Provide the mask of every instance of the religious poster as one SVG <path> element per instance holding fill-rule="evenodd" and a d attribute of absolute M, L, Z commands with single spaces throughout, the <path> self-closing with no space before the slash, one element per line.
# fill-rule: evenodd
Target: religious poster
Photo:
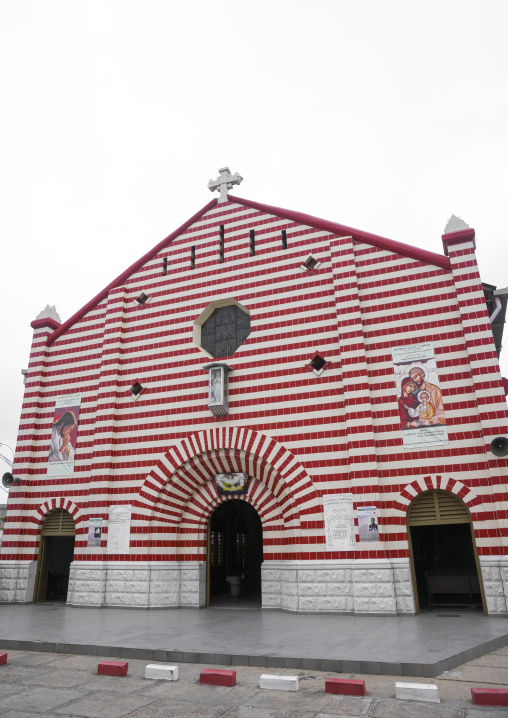
<path fill-rule="evenodd" d="M 400 425 L 404 447 L 415 449 L 421 446 L 429 446 L 447 443 L 448 439 L 445 416 L 435 356 L 432 341 L 418 344 L 392 348 L 393 359 Z"/>
<path fill-rule="evenodd" d="M 346 493 L 342 494 L 324 495 L 323 502 L 326 542 L 326 551 L 346 551 L 355 549 L 353 498 L 353 493 Z"/>
<path fill-rule="evenodd" d="M 229 473 L 227 474 L 217 474 L 215 477 L 218 494 L 222 496 L 243 494 L 247 494 L 247 476 L 243 473 Z"/>
<path fill-rule="evenodd" d="M 109 513 L 107 539 L 107 554 L 122 554 L 129 553 L 130 549 L 130 535 L 131 513 L 131 506 L 124 505 L 110 506 Z"/>
<path fill-rule="evenodd" d="M 102 526 L 103 518 L 89 518 L 88 538 L 87 545 L 89 547 L 100 547 L 102 539 Z"/>
<path fill-rule="evenodd" d="M 377 507 L 373 506 L 369 506 L 367 507 L 358 507 L 357 510 L 359 533 L 359 542 L 367 542 L 380 541 L 377 513 Z"/>
<path fill-rule="evenodd" d="M 54 413 L 48 461 L 47 476 L 59 476 L 72 474 L 74 470 L 75 449 L 77 438 L 79 416 L 81 400 L 81 394 L 77 393 L 58 396 L 56 399 Z"/>

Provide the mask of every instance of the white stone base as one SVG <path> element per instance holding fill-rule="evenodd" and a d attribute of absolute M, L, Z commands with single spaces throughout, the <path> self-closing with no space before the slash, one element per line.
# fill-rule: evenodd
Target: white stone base
<path fill-rule="evenodd" d="M 265 561 L 262 566 L 262 607 L 289 611 L 316 613 L 323 612 L 390 615 L 415 613 L 411 575 L 409 559 L 375 560 L 357 559 L 359 560 L 301 561 Z"/>
<path fill-rule="evenodd" d="M 0 561 L 0 603 L 32 603 L 37 563 L 36 561 Z"/>
<path fill-rule="evenodd" d="M 136 607 L 142 608 L 201 607 L 206 604 L 206 564 L 202 562 L 138 562 L 114 561 L 94 562 L 74 562 L 71 565 L 67 605 L 78 606 Z"/>
<path fill-rule="evenodd" d="M 383 615 L 414 614 L 415 610 L 409 559 L 375 560 L 358 559 L 352 560 L 309 561 L 265 561 L 262 565 L 262 608 L 307 613 L 337 613 Z M 206 562 L 194 562 L 74 561 L 71 566 L 67 604 L 73 606 L 113 606 L 148 608 L 204 607 L 206 603 Z M 0 561 L 0 603 L 32 603 L 36 568 L 36 561 Z M 491 615 L 508 615 L 508 557 L 481 557 L 480 562 L 488 610 Z"/>
<path fill-rule="evenodd" d="M 508 613 L 508 557 L 479 557 L 482 574 L 485 596 L 487 604 L 488 613 L 491 614 L 503 615 Z"/>

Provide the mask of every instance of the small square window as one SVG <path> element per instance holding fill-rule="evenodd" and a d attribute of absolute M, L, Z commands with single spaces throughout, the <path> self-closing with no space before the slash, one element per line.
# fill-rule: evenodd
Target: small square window
<path fill-rule="evenodd" d="M 136 400 L 145 392 L 146 388 L 142 386 L 142 385 L 139 381 L 135 381 L 129 390 L 133 396 L 134 400 Z"/>
<path fill-rule="evenodd" d="M 308 256 L 301 266 L 302 269 L 310 272 L 313 271 L 319 267 L 321 263 L 314 257 L 312 255 L 308 255 Z"/>
<path fill-rule="evenodd" d="M 317 377 L 329 366 L 330 362 L 325 359 L 322 354 L 316 352 L 311 359 L 307 366 Z"/>
<path fill-rule="evenodd" d="M 144 292 L 140 292 L 142 293 L 137 297 L 136 296 L 135 302 L 139 304 L 139 305 L 143 305 L 149 302 L 151 298 L 151 297 Z"/>

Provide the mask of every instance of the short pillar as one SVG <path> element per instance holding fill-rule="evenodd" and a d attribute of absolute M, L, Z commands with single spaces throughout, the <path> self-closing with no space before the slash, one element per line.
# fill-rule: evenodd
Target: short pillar
<path fill-rule="evenodd" d="M 127 675 L 128 667 L 128 662 L 112 661 L 103 661 L 98 664 L 98 669 L 97 673 L 101 675 L 120 676 Z"/>
<path fill-rule="evenodd" d="M 5 665 L 7 662 L 7 658 L 8 654 L 6 652 L 2 652 L 1 654 L 0 652 L 0 665 Z"/>
<path fill-rule="evenodd" d="M 209 685 L 226 686 L 230 687 L 236 685 L 236 671 L 232 670 L 214 669 L 202 669 L 199 683 Z"/>
<path fill-rule="evenodd" d="M 366 691 L 365 681 L 361 680 L 337 678 L 336 677 L 332 677 L 325 680 L 325 693 L 348 695 L 365 696 L 367 692 Z"/>
<path fill-rule="evenodd" d="M 272 690 L 295 691 L 299 690 L 299 681 L 298 676 L 294 676 L 271 674 L 262 674 L 260 678 L 260 688 L 265 689 Z"/>
<path fill-rule="evenodd" d="M 407 683 L 403 682 L 396 682 L 396 698 L 402 700 L 410 700 L 440 703 L 438 687 L 434 684 Z"/>
<path fill-rule="evenodd" d="M 178 666 L 174 666 L 158 664 L 148 664 L 145 669 L 145 679 L 163 680 L 174 681 L 178 680 Z"/>
<path fill-rule="evenodd" d="M 474 687 L 471 688 L 472 702 L 477 705 L 496 706 L 508 706 L 508 688 L 492 688 Z"/>

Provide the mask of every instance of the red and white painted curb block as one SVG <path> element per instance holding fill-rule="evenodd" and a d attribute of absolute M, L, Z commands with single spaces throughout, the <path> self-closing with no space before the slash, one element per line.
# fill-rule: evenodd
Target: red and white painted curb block
<path fill-rule="evenodd" d="M 178 666 L 173 666 L 161 664 L 148 664 L 145 669 L 145 679 L 161 680 L 174 681 L 178 680 Z"/>
<path fill-rule="evenodd" d="M 429 702 L 439 703 L 440 701 L 437 685 L 431 684 L 411 683 L 401 682 L 396 682 L 396 698 L 400 700 L 411 700 Z"/>
<path fill-rule="evenodd" d="M 101 675 L 118 676 L 123 676 L 127 675 L 128 667 L 128 662 L 114 661 L 103 661 L 98 664 L 98 669 L 97 673 Z"/>
<path fill-rule="evenodd" d="M 201 672 L 199 681 L 201 684 L 222 686 L 226 686 L 228 687 L 236 685 L 236 671 L 232 670 L 210 669 L 203 669 Z"/>
<path fill-rule="evenodd" d="M 508 688 L 488 688 L 474 687 L 471 688 L 472 702 L 477 705 L 496 706 L 508 706 Z"/>
<path fill-rule="evenodd" d="M 299 681 L 298 676 L 294 676 L 270 674 L 262 674 L 260 678 L 260 688 L 265 689 L 272 690 L 295 691 L 299 690 Z"/>
<path fill-rule="evenodd" d="M 335 694 L 361 696 L 365 696 L 367 692 L 364 680 L 346 679 L 332 677 L 325 680 L 325 693 Z"/>

